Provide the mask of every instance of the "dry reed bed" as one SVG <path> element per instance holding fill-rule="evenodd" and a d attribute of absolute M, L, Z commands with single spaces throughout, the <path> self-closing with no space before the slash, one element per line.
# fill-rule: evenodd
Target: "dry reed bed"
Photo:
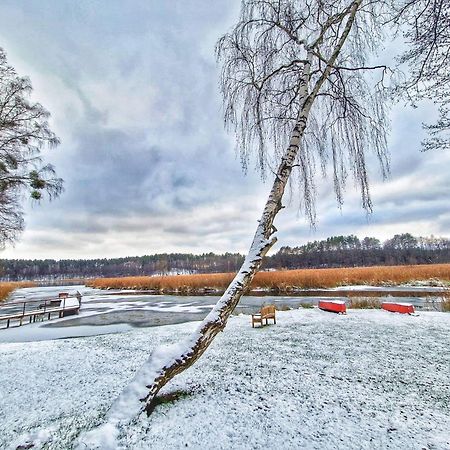
<path fill-rule="evenodd" d="M 31 282 L 0 282 L 0 302 L 6 299 L 10 293 L 16 289 L 35 286 L 35 284 Z"/>
<path fill-rule="evenodd" d="M 251 287 L 255 289 L 262 289 L 280 292 L 289 292 L 296 289 L 306 289 L 329 288 L 346 285 L 395 285 L 417 281 L 450 282 L 450 264 L 436 264 L 434 265 L 399 266 L 383 266 L 348 268 L 291 270 L 257 273 Z M 204 274 L 146 277 L 105 278 L 92 280 L 88 285 L 96 288 L 131 289 L 153 290 L 163 292 L 177 292 L 182 293 L 199 292 L 205 289 L 225 290 L 235 274 L 229 273 L 221 273 L 219 274 Z"/>
<path fill-rule="evenodd" d="M 381 303 L 382 303 L 379 299 L 375 298 L 361 297 L 351 297 L 349 301 L 348 308 L 353 309 L 380 309 L 381 307 Z"/>

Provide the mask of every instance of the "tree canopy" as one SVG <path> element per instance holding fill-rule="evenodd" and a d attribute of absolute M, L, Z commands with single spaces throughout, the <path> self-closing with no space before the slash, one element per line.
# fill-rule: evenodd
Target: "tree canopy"
<path fill-rule="evenodd" d="M 235 132 L 237 145 L 245 169 L 251 155 L 256 153 L 258 166 L 264 175 L 268 166 L 272 172 L 288 146 L 292 131 L 305 104 L 309 103 L 308 122 L 294 166 L 304 208 L 311 222 L 315 221 L 314 203 L 316 166 L 320 162 L 321 173 L 326 174 L 326 165 L 330 163 L 336 198 L 341 204 L 347 176 L 351 173 L 360 188 L 363 207 L 370 210 L 371 206 L 366 161 L 368 152 L 374 152 L 380 163 L 383 176 L 388 174 L 386 133 L 387 129 L 387 113 L 383 86 L 366 74 L 377 70 L 382 78 L 386 66 L 368 66 L 368 59 L 382 38 L 378 18 L 386 13 L 380 2 L 369 2 L 288 0 L 276 1 L 250 0 L 243 2 L 240 19 L 233 29 L 222 37 L 217 46 L 217 56 L 222 65 L 221 87 L 224 103 L 226 126 Z M 306 87 L 306 96 L 302 91 Z"/>
<path fill-rule="evenodd" d="M 450 262 L 450 239 L 442 237 L 422 237 L 412 236 L 409 232 L 394 236 L 383 242 L 373 237 L 365 237 L 361 239 L 354 235 L 344 236 L 332 236 L 326 239 L 310 242 L 293 247 L 285 246 L 281 247 L 278 252 L 265 258 L 263 265 L 264 269 L 289 269 L 411 264 L 433 264 Z M 189 254 L 157 254 L 131 257 L 104 259 L 23 260 L 7 259 L 0 260 L 0 280 L 9 281 L 32 280 L 57 280 L 100 277 L 142 276 L 211 273 L 228 273 L 237 271 L 244 260 L 244 255 L 237 253 L 228 253 L 222 254 L 206 253 L 201 255 Z"/>
<path fill-rule="evenodd" d="M 40 200 L 45 192 L 51 199 L 62 192 L 62 179 L 56 177 L 53 165 L 43 163 L 41 152 L 44 146 L 55 147 L 59 144 L 59 138 L 51 131 L 48 121 L 50 114 L 43 106 L 30 100 L 32 88 L 29 78 L 18 76 L 14 68 L 9 65 L 4 50 L 0 47 L 0 246 L 16 241 L 24 227 L 23 212 L 21 206 L 22 195 L 27 191 L 32 200 Z"/>
<path fill-rule="evenodd" d="M 399 63 L 407 65 L 408 69 L 406 79 L 397 86 L 397 92 L 404 96 L 415 104 L 424 99 L 430 100 L 438 106 L 438 118 L 436 123 L 426 124 L 425 128 L 429 131 L 429 138 L 422 143 L 425 150 L 436 149 L 450 149 L 450 0 L 403 0 L 396 3 L 395 16 L 393 20 L 403 32 L 408 49 L 399 58 Z"/>

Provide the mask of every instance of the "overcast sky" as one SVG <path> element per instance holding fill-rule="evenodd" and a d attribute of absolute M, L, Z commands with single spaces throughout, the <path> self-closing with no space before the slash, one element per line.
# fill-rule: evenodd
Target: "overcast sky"
<path fill-rule="evenodd" d="M 0 43 L 18 74 L 30 76 L 34 88 L 33 99 L 42 103 L 52 114 L 51 125 L 63 143 L 55 150 L 45 152 L 45 159 L 56 166 L 58 174 L 65 179 L 65 192 L 58 200 L 35 205 L 25 202 L 27 228 L 20 242 L 0 253 L 2 258 L 85 258 L 130 256 L 166 252 L 245 252 L 250 242 L 269 188 L 252 169 L 244 176 L 234 149 L 233 139 L 224 132 L 214 51 L 215 42 L 235 21 L 239 6 L 239 0 L 136 0 L 124 2 L 117 0 L 2 0 L 0 4 Z M 359 195 L 350 182 L 342 211 L 338 208 L 327 182 L 319 183 L 318 222 L 315 231 L 310 228 L 293 197 L 290 206 L 281 212 L 276 222 L 280 245 L 300 245 L 308 241 L 341 234 L 387 238 L 397 233 L 410 232 L 416 235 L 450 236 L 450 153 L 420 153 L 420 142 L 424 136 L 420 125 L 435 114 L 431 105 L 414 109 L 397 104 L 392 113 L 392 129 L 389 140 L 391 153 L 392 173 L 390 180 L 383 182 L 373 160 L 371 176 L 374 211 L 369 218 L 360 206 Z"/>

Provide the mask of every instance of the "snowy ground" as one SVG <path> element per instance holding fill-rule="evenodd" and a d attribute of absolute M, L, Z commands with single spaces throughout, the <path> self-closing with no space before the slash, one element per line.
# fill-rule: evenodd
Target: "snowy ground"
<path fill-rule="evenodd" d="M 150 419 L 143 417 L 127 429 L 121 429 L 120 446 L 132 449 L 259 449 L 450 449 L 450 314 L 425 312 L 416 317 L 371 310 L 350 310 L 347 316 L 334 315 L 313 308 L 279 312 L 277 325 L 252 330 L 248 316 L 232 317 L 224 333 L 220 334 L 199 362 L 172 382 L 165 392 L 181 390 L 189 394 L 173 402 L 158 406 Z M 12 449 L 33 442 L 34 448 L 69 449 L 75 445 L 79 433 L 100 424 L 110 405 L 156 345 L 175 342 L 195 328 L 196 322 L 143 329 L 135 328 L 125 333 L 41 342 L 0 344 L 0 448 Z"/>

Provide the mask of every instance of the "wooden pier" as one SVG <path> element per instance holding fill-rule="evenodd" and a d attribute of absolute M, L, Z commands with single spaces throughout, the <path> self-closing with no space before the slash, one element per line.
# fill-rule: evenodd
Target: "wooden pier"
<path fill-rule="evenodd" d="M 0 323 L 6 323 L 4 329 L 9 328 L 13 323 L 17 326 L 21 326 L 25 323 L 33 323 L 37 321 L 50 320 L 56 318 L 60 318 L 74 314 L 78 314 L 81 304 L 81 295 L 74 296 L 70 296 L 66 293 L 60 293 L 58 298 L 45 300 L 35 300 L 19 302 L 11 302 L 0 304 Z"/>

